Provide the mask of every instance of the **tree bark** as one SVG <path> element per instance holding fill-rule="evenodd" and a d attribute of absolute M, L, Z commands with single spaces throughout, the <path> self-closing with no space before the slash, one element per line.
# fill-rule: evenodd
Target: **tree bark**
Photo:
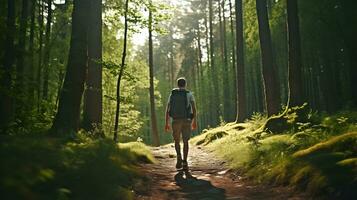
<path fill-rule="evenodd" d="M 258 19 L 259 29 L 259 34 L 261 50 L 262 62 L 262 69 L 263 75 L 265 96 L 266 106 L 268 117 L 278 113 L 280 109 L 280 94 L 277 76 L 275 70 L 275 66 L 272 47 L 271 35 L 268 16 L 267 9 L 267 4 L 266 0 L 256 0 L 256 7 Z"/>
<path fill-rule="evenodd" d="M 116 105 L 116 111 L 114 129 L 114 134 L 113 138 L 116 143 L 118 140 L 118 126 L 119 122 L 120 106 L 120 93 L 121 81 L 123 74 L 125 66 L 126 53 L 127 49 L 127 42 L 128 22 L 127 16 L 128 12 L 128 8 L 129 0 L 127 0 L 125 1 L 124 26 L 124 42 L 123 46 L 122 59 L 119 73 L 117 82 Z"/>
<path fill-rule="evenodd" d="M 23 89 L 24 83 L 24 61 L 26 53 L 26 35 L 28 23 L 27 24 L 28 16 L 28 0 L 22 0 L 21 20 L 20 21 L 19 39 L 18 46 L 17 62 L 16 71 L 16 88 L 15 86 L 16 93 L 20 98 L 24 98 L 23 94 L 25 93 Z M 22 107 L 21 99 L 20 101 L 16 101 L 17 103 L 16 107 L 20 109 L 16 109 L 16 110 L 21 110 L 23 106 Z M 17 111 L 15 112 L 18 113 Z"/>
<path fill-rule="evenodd" d="M 73 134 L 78 130 L 79 126 L 80 106 L 83 93 L 87 66 L 87 47 L 88 25 L 87 23 L 88 19 L 88 15 L 90 11 L 88 2 L 85 0 L 74 0 L 74 6 L 72 16 L 72 31 L 70 45 L 69 55 L 65 78 L 59 101 L 58 111 L 56 114 L 51 130 L 55 134 Z"/>
<path fill-rule="evenodd" d="M 46 27 L 45 40 L 44 59 L 43 64 L 44 68 L 43 87 L 43 98 L 44 100 L 48 100 L 48 95 L 49 91 L 48 90 L 49 74 L 49 70 L 50 54 L 51 46 L 50 41 L 51 37 L 51 33 L 52 13 L 52 7 L 51 9 L 52 4 L 52 0 L 47 0 L 47 18 Z"/>
<path fill-rule="evenodd" d="M 298 7 L 297 0 L 287 0 L 287 16 L 288 38 L 288 45 L 289 63 L 288 61 L 289 69 L 288 73 L 289 75 L 289 99 L 288 97 L 289 106 L 299 106 L 303 104 L 306 100 L 303 95 L 302 89 L 301 70 L 302 69 L 301 62 L 301 50 L 299 26 Z"/>
<path fill-rule="evenodd" d="M 245 77 L 244 56 L 244 49 L 243 20 L 243 15 L 242 0 L 236 0 L 235 6 L 236 12 L 236 40 L 237 64 L 236 68 L 237 86 L 236 84 L 237 92 L 237 103 L 236 122 L 242 122 L 247 118 L 246 105 L 246 100 L 245 81 Z"/>
<path fill-rule="evenodd" d="M 10 121 L 12 114 L 12 95 L 11 97 L 12 79 L 11 72 L 13 69 L 13 67 L 15 56 L 14 37 L 16 29 L 15 24 L 15 1 L 11 0 L 7 0 L 7 8 L 6 31 L 6 36 L 4 44 L 4 49 L 5 51 L 2 60 L 2 70 L 1 68 L 2 73 L 0 77 L 0 81 L 2 88 L 0 88 L 0 127 L 1 129 L 5 128 Z"/>
<path fill-rule="evenodd" d="M 45 0 L 39 0 L 38 6 L 39 10 L 38 25 L 39 23 L 39 41 L 38 58 L 37 77 L 36 76 L 37 95 L 37 111 L 40 112 L 41 98 L 41 81 L 43 58 L 43 34 L 44 16 L 44 8 L 43 1 Z"/>
<path fill-rule="evenodd" d="M 35 29 L 35 22 L 36 8 L 37 2 L 36 0 L 32 0 L 31 5 L 31 17 L 30 28 L 29 47 L 29 68 L 28 81 L 29 85 L 28 92 L 29 99 L 31 100 L 31 103 L 34 103 L 34 81 L 35 77 L 34 60 L 34 53 L 35 49 L 34 49 Z"/>
<path fill-rule="evenodd" d="M 89 20 L 89 27 L 90 31 L 88 33 L 88 71 L 86 83 L 86 87 L 84 96 L 83 119 L 83 125 L 84 129 L 88 131 L 97 128 L 99 128 L 102 123 L 102 0 L 91 0 L 91 4 Z"/>
<path fill-rule="evenodd" d="M 223 62 L 223 76 L 224 74 L 223 81 L 223 86 L 225 87 L 223 91 L 224 98 L 223 99 L 224 119 L 226 122 L 231 121 L 231 109 L 232 111 L 231 104 L 231 92 L 230 94 L 231 89 L 230 84 L 230 80 L 228 64 L 227 46 L 226 35 L 226 26 L 225 7 L 225 0 L 222 0 L 221 8 L 222 10 L 222 29 L 221 33 L 222 35 L 222 42 Z"/>
<path fill-rule="evenodd" d="M 156 114 L 155 107 L 154 85 L 154 81 L 153 56 L 153 44 L 152 37 L 153 25 L 152 12 L 150 7 L 149 11 L 149 28 L 148 26 L 149 32 L 149 66 L 150 86 L 150 99 L 151 119 L 151 124 L 153 140 L 153 145 L 155 146 L 159 146 L 160 144 L 158 131 Z M 151 6 L 151 0 L 150 2 L 150 6 Z"/>
<path fill-rule="evenodd" d="M 234 34 L 234 28 L 233 11 L 232 0 L 229 0 L 230 21 L 230 29 L 232 41 L 232 55 L 232 67 L 233 83 L 234 87 L 232 88 L 233 93 L 234 107 L 233 115 L 237 115 L 236 110 L 237 112 L 237 95 L 234 95 L 235 92 L 236 94 L 237 88 L 237 77 L 235 71 L 236 73 L 236 50 L 235 46 L 236 42 Z"/>
<path fill-rule="evenodd" d="M 210 50 L 211 72 L 211 76 L 212 80 L 210 80 L 211 90 L 211 97 L 213 113 L 212 114 L 213 120 L 211 125 L 217 125 L 219 122 L 220 111 L 219 102 L 219 94 L 218 79 L 217 72 L 215 64 L 214 41 L 213 34 L 213 4 L 212 0 L 209 0 L 209 32 Z"/>

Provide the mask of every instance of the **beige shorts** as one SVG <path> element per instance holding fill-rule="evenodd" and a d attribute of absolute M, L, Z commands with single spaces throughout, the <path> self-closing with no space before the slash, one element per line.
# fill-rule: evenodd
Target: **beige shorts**
<path fill-rule="evenodd" d="M 185 119 L 174 119 L 172 122 L 173 137 L 175 141 L 180 141 L 180 136 L 182 133 L 182 139 L 183 141 L 187 141 L 190 139 L 191 133 L 191 120 Z"/>

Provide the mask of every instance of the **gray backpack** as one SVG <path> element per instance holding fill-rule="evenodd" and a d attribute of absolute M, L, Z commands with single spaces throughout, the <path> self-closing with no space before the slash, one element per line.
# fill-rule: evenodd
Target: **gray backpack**
<path fill-rule="evenodd" d="M 190 107 L 189 103 L 187 99 L 187 94 L 190 92 L 186 90 L 174 89 L 173 89 L 171 93 L 170 102 L 169 116 L 173 118 L 174 119 L 185 119 L 192 118 L 190 111 Z"/>

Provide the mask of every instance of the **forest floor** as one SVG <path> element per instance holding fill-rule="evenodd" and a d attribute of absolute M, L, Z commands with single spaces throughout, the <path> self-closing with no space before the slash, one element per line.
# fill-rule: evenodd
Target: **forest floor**
<path fill-rule="evenodd" d="M 306 199 L 306 196 L 294 193 L 290 188 L 254 184 L 251 180 L 240 176 L 229 170 L 225 162 L 217 159 L 213 154 L 203 147 L 191 145 L 188 160 L 190 170 L 187 172 L 176 170 L 175 167 L 176 157 L 173 144 L 151 149 L 156 160 L 155 164 L 144 164 L 140 166 L 140 169 L 148 179 L 148 181 L 137 183 L 134 189 L 136 192 L 136 199 L 141 200 L 153 199 L 157 200 L 174 199 L 195 199 L 199 200 L 220 199 L 275 199 L 293 200 Z"/>

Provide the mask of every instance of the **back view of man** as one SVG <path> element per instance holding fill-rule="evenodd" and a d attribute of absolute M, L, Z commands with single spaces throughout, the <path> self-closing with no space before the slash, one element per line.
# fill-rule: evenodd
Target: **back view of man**
<path fill-rule="evenodd" d="M 189 144 L 188 142 L 190 138 L 191 134 L 191 130 L 195 130 L 197 128 L 196 111 L 195 101 L 193 95 L 190 91 L 186 90 L 186 82 L 185 78 L 179 78 L 177 81 L 178 88 L 173 89 L 169 98 L 166 110 L 166 120 L 165 129 L 167 132 L 170 130 L 170 126 L 169 122 L 171 116 L 172 120 L 172 125 L 173 137 L 175 144 L 175 148 L 177 156 L 177 160 L 176 167 L 178 169 L 188 170 L 187 155 L 188 157 Z M 181 157 L 180 144 L 180 136 L 182 136 L 183 144 L 184 144 L 183 151 L 183 158 Z"/>

